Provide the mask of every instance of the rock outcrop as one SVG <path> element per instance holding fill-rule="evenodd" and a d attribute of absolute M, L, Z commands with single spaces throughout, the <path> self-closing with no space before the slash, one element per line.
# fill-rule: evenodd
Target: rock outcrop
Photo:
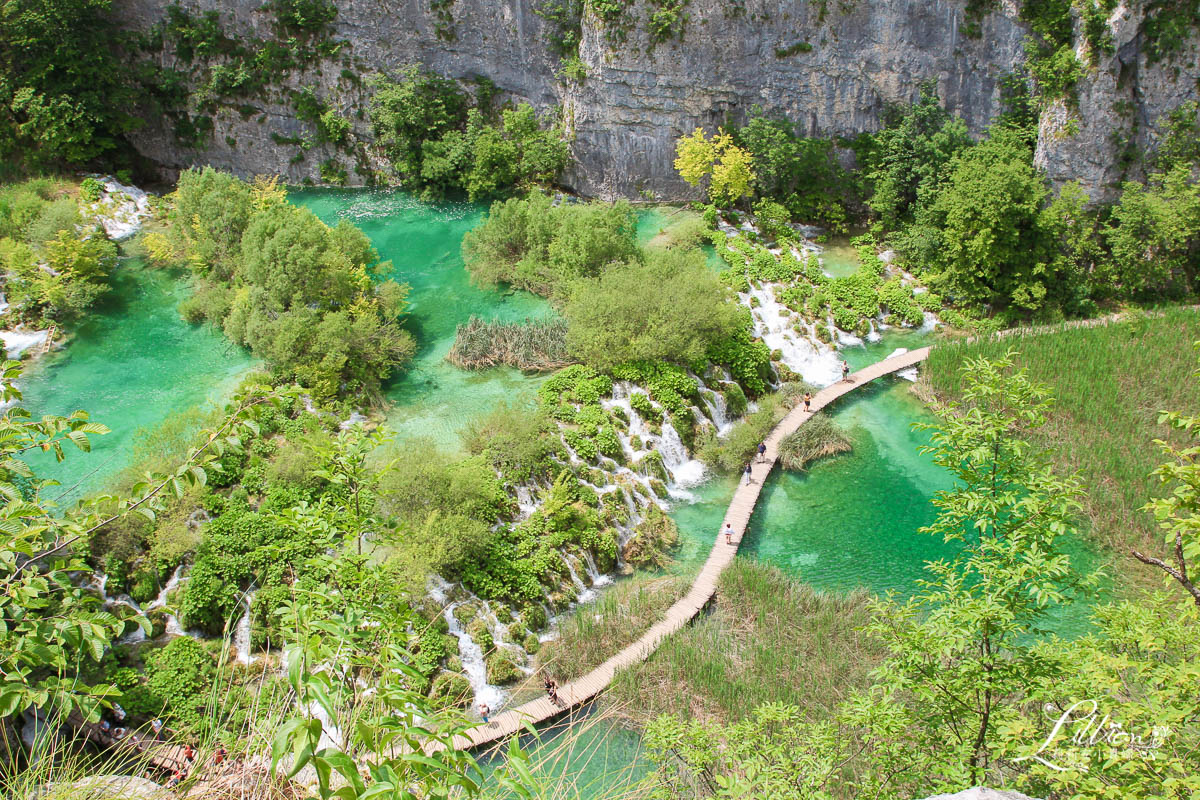
<path fill-rule="evenodd" d="M 415 63 L 454 78 L 487 77 L 511 99 L 527 100 L 541 111 L 558 111 L 571 135 L 575 162 L 564 182 L 586 196 L 683 198 L 692 194 L 672 169 L 674 139 L 699 125 L 711 130 L 727 119 L 741 121 L 755 104 L 791 119 L 808 135 L 851 135 L 879 128 L 887 105 L 915 100 L 921 81 L 936 80 L 945 104 L 979 134 L 1000 109 L 999 80 L 1023 62 L 1027 29 L 1013 0 L 1007 0 L 980 22 L 980 36 L 965 34 L 964 0 L 691 0 L 677 36 L 653 45 L 647 22 L 654 8 L 644 0 L 631 4 L 620 44 L 594 13 L 584 13 L 579 56 L 587 72 L 582 81 L 564 78 L 550 43 L 555 28 L 536 12 L 546 0 L 436 0 L 442 15 L 425 0 L 338 0 L 334 36 L 349 43 L 337 58 L 293 75 L 263 98 L 216 112 L 212 134 L 203 150 L 180 147 L 167 120 L 154 118 L 134 137 L 139 151 L 168 170 L 206 162 L 243 174 L 278 173 L 293 181 L 318 178 L 318 164 L 339 155 L 330 145 L 317 145 L 299 157 L 293 141 L 311 130 L 287 102 L 287 91 L 309 87 L 353 120 L 356 138 L 369 141 L 367 76 Z M 1184 101 L 1198 97 L 1195 39 L 1172 59 L 1153 63 L 1141 49 L 1141 11 L 1123 4 L 1111 16 L 1114 52 L 1102 55 L 1080 83 L 1078 109 L 1055 105 L 1043 117 L 1037 160 L 1057 183 L 1077 178 L 1094 199 L 1109 197 L 1124 173 L 1123 148 L 1153 146 L 1155 120 Z M 272 35 L 270 12 L 257 0 L 183 0 L 193 13 L 216 9 L 228 30 L 264 38 Z M 146 30 L 162 21 L 167 0 L 116 0 L 114 5 L 128 28 Z M 178 63 L 170 48 L 156 56 L 165 67 Z M 382 166 L 372 154 L 358 168 Z M 349 172 L 349 183 L 362 182 L 362 175 Z"/>

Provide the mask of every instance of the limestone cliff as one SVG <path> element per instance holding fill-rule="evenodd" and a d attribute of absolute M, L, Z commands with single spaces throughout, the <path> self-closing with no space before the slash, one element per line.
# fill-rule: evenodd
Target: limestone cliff
<path fill-rule="evenodd" d="M 1006 0 L 980 22 L 980 36 L 964 33 L 964 0 L 690 0 L 678 36 L 653 46 L 646 22 L 652 10 L 643 0 L 633 3 L 624 42 L 613 45 L 601 20 L 585 12 L 579 54 L 588 74 L 581 82 L 559 77 L 559 60 L 550 47 L 551 25 L 534 11 L 540 0 L 440 0 L 441 18 L 428 0 L 339 0 L 334 35 L 348 44 L 339 58 L 294 74 L 264 98 L 218 111 L 206 148 L 182 148 L 164 120 L 152 118 L 134 140 L 141 153 L 170 170 L 206 162 L 244 174 L 279 173 L 294 181 L 318 177 L 317 164 L 338 154 L 326 144 L 300 154 L 290 141 L 303 136 L 309 124 L 297 119 L 285 91 L 307 86 L 354 120 L 356 138 L 369 142 L 369 126 L 362 114 L 370 94 L 360 78 L 415 63 L 454 78 L 488 77 L 510 98 L 527 100 L 541 111 L 558 111 L 571 134 L 575 163 L 564 183 L 583 194 L 605 197 L 625 196 L 688 197 L 691 192 L 672 170 L 674 140 L 698 125 L 711 129 L 726 119 L 741 120 L 754 105 L 789 116 L 809 135 L 850 135 L 877 128 L 887 103 L 913 101 L 923 80 L 936 79 L 945 104 L 978 133 L 999 110 L 999 80 L 1023 61 L 1026 29 L 1012 0 Z M 1112 55 L 1102 55 L 1080 83 L 1078 111 L 1060 103 L 1043 115 L 1037 160 L 1057 182 L 1077 178 L 1096 200 L 1108 195 L 1123 173 L 1121 152 L 1129 144 L 1142 148 L 1153 144 L 1155 119 L 1198 94 L 1195 39 L 1172 59 L 1151 63 L 1141 48 L 1141 10 L 1121 4 L 1109 20 L 1115 42 Z M 270 17 L 257 0 L 182 0 L 192 12 L 216 9 L 228 30 L 269 37 Z M 163 18 L 166 0 L 116 0 L 116 8 L 131 29 L 148 29 Z M 359 167 L 380 165 L 367 147 L 359 155 Z M 169 49 L 155 57 L 169 67 L 176 57 Z M 351 171 L 350 183 L 363 180 Z"/>

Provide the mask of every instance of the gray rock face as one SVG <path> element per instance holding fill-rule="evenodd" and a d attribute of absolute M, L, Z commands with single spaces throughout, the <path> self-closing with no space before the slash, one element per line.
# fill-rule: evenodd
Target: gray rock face
<path fill-rule="evenodd" d="M 604 197 L 650 195 L 678 200 L 694 193 L 673 171 L 674 140 L 699 125 L 711 131 L 727 118 L 741 122 L 754 105 L 788 117 L 809 135 L 851 135 L 879 128 L 886 105 L 915 100 L 921 81 L 936 79 L 945 104 L 979 134 L 1000 109 L 998 80 L 1022 62 L 1025 30 L 1012 0 L 983 20 L 981 37 L 964 35 L 963 0 L 875 0 L 871 1 L 745 0 L 740 5 L 727 0 L 691 0 L 682 37 L 652 46 L 646 22 L 651 11 L 642 0 L 633 5 L 625 43 L 610 45 L 601 21 L 585 13 L 580 54 L 588 74 L 581 84 L 560 78 L 558 59 L 549 46 L 550 25 L 534 11 L 541 0 L 454 0 L 450 6 L 454 39 L 439 38 L 429 0 L 339 0 L 335 36 L 348 42 L 347 59 L 364 76 L 416 63 L 453 78 L 488 77 L 511 99 L 530 101 L 539 111 L 559 113 L 571 137 L 575 162 L 564 181 L 582 194 Z M 1057 183 L 1077 178 L 1095 199 L 1107 198 L 1120 177 L 1121 134 L 1138 146 L 1154 143 L 1153 120 L 1198 93 L 1195 48 L 1170 63 L 1151 65 L 1139 48 L 1139 14 L 1121 6 L 1112 16 L 1116 52 L 1102 57 L 1080 86 L 1078 114 L 1059 106 L 1043 116 L 1037 159 Z M 276 173 L 292 181 L 318 177 L 317 164 L 337 155 L 329 145 L 318 146 L 296 162 L 297 147 L 278 140 L 303 136 L 310 126 L 296 118 L 285 93 L 308 85 L 353 120 L 356 138 L 370 140 L 369 124 L 356 116 L 368 102 L 370 91 L 343 77 L 340 58 L 290 78 L 244 114 L 230 108 L 217 113 L 210 145 L 202 150 L 181 149 L 165 121 L 152 119 L 134 140 L 141 152 L 169 171 L 203 162 L 243 174 Z M 258 0 L 184 0 L 190 11 L 218 10 L 228 30 L 269 37 L 271 17 Z M 128 28 L 145 30 L 162 20 L 167 0 L 116 0 L 115 6 Z M 174 54 L 160 54 L 162 65 L 174 65 Z M 383 165 L 371 154 L 370 166 Z"/>

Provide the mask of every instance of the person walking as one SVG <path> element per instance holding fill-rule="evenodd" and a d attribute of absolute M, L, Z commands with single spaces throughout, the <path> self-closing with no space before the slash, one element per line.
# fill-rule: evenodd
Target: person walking
<path fill-rule="evenodd" d="M 750 461 L 752 462 L 748 462 L 744 470 L 746 478 L 746 483 L 750 484 L 754 483 L 753 476 L 753 460 Z"/>
<path fill-rule="evenodd" d="M 478 705 L 478 710 L 482 720 L 485 724 L 489 722 L 490 708 L 487 704 L 481 701 Z"/>
<path fill-rule="evenodd" d="M 765 462 L 766 447 L 765 442 L 760 442 L 757 448 L 758 457 L 760 462 Z"/>
<path fill-rule="evenodd" d="M 847 361 L 843 360 L 842 363 L 842 369 L 843 381 L 849 381 L 849 376 L 850 368 Z"/>
<path fill-rule="evenodd" d="M 805 412 L 811 412 L 811 404 L 812 396 L 810 392 L 806 392 L 803 398 Z"/>
<path fill-rule="evenodd" d="M 725 540 L 727 545 L 732 545 L 732 537 L 734 532 L 731 524 L 727 522 L 724 529 Z"/>

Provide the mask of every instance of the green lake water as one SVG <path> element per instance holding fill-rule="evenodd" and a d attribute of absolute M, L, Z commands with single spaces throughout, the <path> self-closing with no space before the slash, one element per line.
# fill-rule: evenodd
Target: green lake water
<path fill-rule="evenodd" d="M 174 412 L 225 399 L 253 361 L 247 352 L 231 344 L 213 327 L 188 325 L 180 317 L 176 307 L 188 292 L 186 281 L 176 272 L 146 268 L 139 259 L 123 259 L 113 277 L 113 289 L 78 329 L 68 346 L 33 363 L 19 385 L 24 393 L 22 405 L 38 414 L 68 414 L 81 408 L 112 430 L 109 434 L 91 437 L 92 451 L 89 455 L 67 446 L 65 461 L 57 465 L 49 455 L 34 453 L 29 460 L 41 475 L 57 479 L 64 488 L 63 503 L 104 487 L 108 480 L 128 464 L 130 447 L 139 428 L 154 428 Z"/>
<path fill-rule="evenodd" d="M 400 438 L 423 437 L 451 450 L 458 447 L 460 430 L 472 419 L 505 402 L 530 400 L 544 378 L 524 375 L 516 369 L 498 368 L 481 372 L 462 371 L 445 361 L 459 324 L 467 322 L 472 316 L 513 321 L 552 315 L 549 303 L 527 292 L 485 290 L 471 284 L 460 255 L 462 236 L 480 222 L 486 206 L 466 203 L 430 205 L 397 191 L 329 190 L 305 190 L 291 193 L 290 200 L 310 209 L 329 225 L 345 218 L 366 232 L 384 260 L 393 261 L 392 278 L 410 285 L 410 312 L 406 323 L 417 339 L 418 351 L 410 367 L 384 388 L 391 407 L 387 422 Z"/>
<path fill-rule="evenodd" d="M 903 380 L 891 377 L 859 389 L 830 411 L 853 440 L 854 452 L 822 461 L 805 473 L 772 473 L 742 551 L 827 590 L 911 591 L 926 559 L 946 556 L 948 547 L 915 531 L 932 520 L 931 496 L 950 485 L 950 477 L 916 449 L 927 440 L 910 425 L 931 418 Z M 23 383 L 26 407 L 50 414 L 85 408 L 114 432 L 97 438 L 92 456 L 70 452 L 68 462 L 54 466 L 39 455 L 38 468 L 79 492 L 96 489 L 127 464 L 128 446 L 139 428 L 155 426 L 175 411 L 222 400 L 253 362 L 244 350 L 231 346 L 215 329 L 184 324 L 175 308 L 187 291 L 186 281 L 168 272 L 149 270 L 131 258 L 116 272 L 114 292 L 78 331 L 70 346 L 32 366 Z M 471 285 L 460 256 L 461 237 L 481 220 L 485 208 L 475 204 L 428 205 L 395 191 L 304 190 L 290 196 L 330 224 L 344 218 L 361 227 L 393 267 L 393 277 L 412 286 L 409 324 L 419 343 L 413 366 L 386 386 L 390 424 L 403 437 L 425 437 L 446 448 L 456 448 L 463 425 L 502 402 L 531 400 L 542 379 L 504 368 L 474 373 L 459 370 L 444 362 L 457 326 L 474 315 L 515 321 L 554 313 L 546 302 L 528 293 L 485 290 Z M 645 770 L 637 736 L 604 720 L 578 738 L 553 738 L 541 746 L 582 778 L 581 783 L 623 781 Z M 675 572 L 691 572 L 707 557 L 737 482 L 720 476 L 693 490 L 694 503 L 677 503 L 671 513 L 682 533 Z M 928 342 L 923 334 L 888 330 L 882 341 L 841 351 L 855 370 L 886 357 L 897 347 L 916 348 Z M 657 208 L 640 216 L 639 237 L 649 240 L 670 220 Z M 1092 565 L 1096 558 L 1080 545 L 1076 548 L 1080 566 Z"/>

